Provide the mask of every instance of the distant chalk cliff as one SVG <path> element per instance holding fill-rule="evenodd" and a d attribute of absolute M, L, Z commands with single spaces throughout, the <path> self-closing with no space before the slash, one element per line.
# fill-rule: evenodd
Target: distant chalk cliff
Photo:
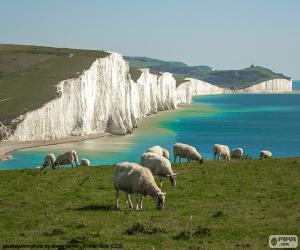
<path fill-rule="evenodd" d="M 147 69 L 141 69 L 140 77 L 135 81 L 131 78 L 128 64 L 121 55 L 112 52 L 106 57 L 97 59 L 88 70 L 84 71 L 78 78 L 64 80 L 57 85 L 58 97 L 46 103 L 41 108 L 28 112 L 17 119 L 21 120 L 10 133 L 9 140 L 28 141 L 58 139 L 66 138 L 70 136 L 89 135 L 107 132 L 107 133 L 123 135 L 130 133 L 137 127 L 137 120 L 160 111 L 175 109 L 178 104 L 188 104 L 192 102 L 192 97 L 198 95 L 237 93 L 269 93 L 288 92 L 292 90 L 292 80 L 278 79 L 260 83 L 244 89 L 235 90 L 221 88 L 206 82 L 192 78 L 188 78 L 176 88 L 176 82 L 171 73 L 165 72 L 153 74 Z"/>

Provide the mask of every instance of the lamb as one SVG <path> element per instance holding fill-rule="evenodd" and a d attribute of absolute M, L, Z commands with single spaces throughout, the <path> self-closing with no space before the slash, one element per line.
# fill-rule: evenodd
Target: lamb
<path fill-rule="evenodd" d="M 218 161 L 219 159 L 220 161 L 221 157 L 226 160 L 230 160 L 230 150 L 228 146 L 219 144 L 215 144 L 213 147 L 214 156 L 214 160 L 216 160 L 216 156 L 218 156 Z"/>
<path fill-rule="evenodd" d="M 168 177 L 170 181 L 173 186 L 176 186 L 176 177 L 177 173 L 174 173 L 172 169 L 170 161 L 164 157 L 160 155 L 154 153 L 148 152 L 149 153 L 145 153 L 142 155 L 140 164 L 145 167 L 150 169 L 153 175 L 159 176 L 160 178 L 160 188 L 162 188 L 162 183 L 163 177 Z"/>
<path fill-rule="evenodd" d="M 231 153 L 231 158 L 240 159 L 243 157 L 243 148 L 236 148 L 232 150 Z"/>
<path fill-rule="evenodd" d="M 56 159 L 55 155 L 52 153 L 47 154 L 44 158 L 44 162 L 41 168 L 39 169 L 47 168 L 45 167 L 51 166 L 54 170 L 55 166 L 54 168 L 54 163 Z"/>
<path fill-rule="evenodd" d="M 73 169 L 74 165 L 74 161 L 77 166 L 79 166 L 79 164 L 77 154 L 75 150 L 71 150 L 71 151 L 66 152 L 63 154 L 58 156 L 55 162 L 54 163 L 54 167 L 58 166 L 63 165 L 71 164 Z"/>
<path fill-rule="evenodd" d="M 266 150 L 262 150 L 260 153 L 260 157 L 261 159 L 266 158 L 272 158 L 272 152 Z"/>
<path fill-rule="evenodd" d="M 116 191 L 116 207 L 119 208 L 119 202 L 118 198 L 120 189 L 126 193 L 127 203 L 129 208 L 134 208 L 130 199 L 130 194 L 137 193 L 137 199 L 136 210 L 142 209 L 143 196 L 150 195 L 154 199 L 156 204 L 156 208 L 162 210 L 165 204 L 165 197 L 166 193 L 162 193 L 160 188 L 158 187 L 150 170 L 135 163 L 124 162 L 116 164 L 115 172 L 113 185 Z"/>
<path fill-rule="evenodd" d="M 87 159 L 81 159 L 81 164 L 79 165 L 84 166 L 90 166 L 91 165 L 89 160 Z"/>
<path fill-rule="evenodd" d="M 201 155 L 197 152 L 196 148 L 187 144 L 178 143 L 174 144 L 173 148 L 174 164 L 176 161 L 178 155 L 180 164 L 182 164 L 182 158 L 187 158 L 188 164 L 190 161 L 191 160 L 195 160 L 199 162 L 201 164 L 203 164 L 204 161 Z"/>
<path fill-rule="evenodd" d="M 163 156 L 167 159 L 169 159 L 169 152 L 168 150 L 157 145 L 155 146 L 154 146 L 148 149 L 147 152 L 155 153 L 159 155 Z"/>

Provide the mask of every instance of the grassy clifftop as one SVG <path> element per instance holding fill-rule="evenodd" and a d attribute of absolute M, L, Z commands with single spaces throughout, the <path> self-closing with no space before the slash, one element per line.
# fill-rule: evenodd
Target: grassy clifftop
<path fill-rule="evenodd" d="M 267 249 L 269 234 L 299 234 L 300 180 L 300 158 L 289 159 L 225 161 L 207 161 L 202 165 L 194 164 L 181 166 L 177 164 L 172 167 L 178 172 L 176 187 L 172 187 L 168 180 L 164 181 L 163 191 L 167 193 L 165 210 L 159 211 L 155 209 L 154 201 L 149 197 L 144 198 L 144 211 L 131 211 L 125 208 L 125 194 L 120 194 L 120 210 L 114 209 L 115 193 L 112 184 L 114 167 L 85 168 L 35 171 L 35 170 L 0 171 L 0 244 L 18 243 L 23 244 L 106 244 L 121 243 L 125 249 Z M 134 195 L 131 200 L 135 203 Z"/>
<path fill-rule="evenodd" d="M 60 81 L 78 76 L 84 69 L 88 69 L 92 63 L 96 58 L 105 57 L 108 53 L 100 51 L 58 48 L 35 46 L 13 45 L 0 45 L 0 122 L 8 122 L 27 111 L 36 109 L 55 97 L 57 93 L 55 87 Z"/>
<path fill-rule="evenodd" d="M 124 57 L 129 63 L 131 67 L 141 68 L 142 67 L 146 67 L 150 68 L 153 72 L 162 71 L 167 71 L 173 73 L 178 85 L 183 81 L 185 77 L 190 77 L 198 79 L 217 85 L 221 87 L 232 88 L 243 88 L 251 86 L 257 83 L 278 78 L 290 79 L 282 74 L 273 72 L 269 69 L 263 67 L 257 66 L 251 66 L 251 67 L 239 70 L 214 70 L 210 67 L 205 65 L 199 66 L 189 66 L 181 62 L 173 62 L 165 61 L 144 57 Z"/>

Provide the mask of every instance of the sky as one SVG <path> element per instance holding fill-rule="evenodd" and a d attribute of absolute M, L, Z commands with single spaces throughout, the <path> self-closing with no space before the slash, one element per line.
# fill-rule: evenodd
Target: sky
<path fill-rule="evenodd" d="M 294 0 L 159 0 L 43 0 L 0 0 L 0 43 L 28 44 L 88 49 L 101 49 L 118 52 L 124 55 L 135 56 L 145 56 L 165 60 L 182 61 L 190 65 L 208 65 L 215 69 L 239 69 L 247 67 L 253 64 L 267 67 L 277 72 L 283 73 L 295 79 L 300 79 L 300 0 Z"/>

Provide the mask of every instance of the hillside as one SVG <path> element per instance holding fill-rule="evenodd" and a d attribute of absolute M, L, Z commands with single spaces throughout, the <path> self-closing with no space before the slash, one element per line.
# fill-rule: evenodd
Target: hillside
<path fill-rule="evenodd" d="M 57 96 L 55 85 L 64 80 L 78 76 L 84 69 L 88 69 L 92 63 L 97 58 L 108 56 L 108 53 L 100 51 L 84 50 L 61 48 L 57 48 L 36 46 L 12 45 L 0 45 L 0 122 L 8 124 L 11 120 L 28 111 L 36 109 Z"/>
<path fill-rule="evenodd" d="M 189 66 L 181 62 L 177 62 L 165 61 L 144 57 L 124 57 L 129 63 L 131 67 L 135 67 L 137 68 L 144 67 L 148 67 L 154 72 L 163 71 L 167 71 L 173 73 L 178 85 L 183 81 L 185 77 L 190 77 L 202 80 L 220 87 L 233 88 L 243 88 L 251 86 L 257 83 L 274 79 L 279 78 L 289 79 L 290 78 L 279 73 L 275 73 L 272 71 L 266 68 L 258 66 L 251 66 L 251 67 L 239 70 L 212 70 L 212 68 L 204 65 L 200 66 Z"/>
<path fill-rule="evenodd" d="M 80 246 L 84 244 L 122 244 L 123 249 L 259 249 L 267 249 L 269 234 L 299 234 L 300 174 L 299 168 L 300 158 L 286 159 L 225 161 L 207 161 L 201 166 L 194 164 L 179 166 L 177 163 L 174 167 L 178 173 L 176 187 L 171 187 L 169 180 L 164 181 L 163 191 L 167 192 L 165 210 L 161 211 L 156 210 L 154 202 L 149 196 L 144 199 L 144 209 L 140 211 L 131 211 L 125 208 L 125 195 L 120 193 L 120 210 L 115 209 L 115 192 L 112 186 L 113 167 L 85 168 L 50 170 L 26 170 L 0 171 L 0 244 L 71 244 Z M 135 205 L 135 196 L 132 200 Z M 85 247 L 76 249 L 89 249 Z"/>

